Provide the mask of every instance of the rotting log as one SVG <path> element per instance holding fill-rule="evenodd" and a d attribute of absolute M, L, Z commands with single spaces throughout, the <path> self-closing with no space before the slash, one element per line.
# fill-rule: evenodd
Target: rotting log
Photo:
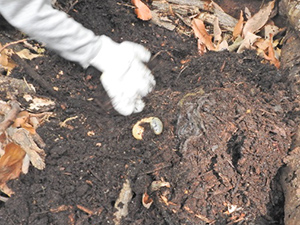
<path fill-rule="evenodd" d="M 296 31 L 299 37 L 300 37 L 300 1 L 298 0 L 281 0 L 279 4 L 279 13 L 282 15 L 286 16 L 290 24 Z"/>
<path fill-rule="evenodd" d="M 280 14 L 286 16 L 291 27 L 286 35 L 285 42 L 282 48 L 281 57 L 281 64 L 282 70 L 288 73 L 288 79 L 289 79 L 291 91 L 292 92 L 297 102 L 300 96 L 300 64 L 299 62 L 300 54 L 299 50 L 300 46 L 300 1 L 286 0 L 282 0 L 279 5 Z M 298 225 L 300 220 L 300 144 L 300 124 L 299 124 L 294 135 L 289 155 L 284 159 L 285 165 L 280 172 L 280 179 L 285 198 L 284 213 L 285 211 L 284 222 L 285 225 Z"/>
<path fill-rule="evenodd" d="M 300 55 L 300 38 L 296 34 L 294 30 L 289 30 L 289 32 L 286 39 L 281 51 L 281 67 L 288 75 L 289 79 L 291 83 L 291 91 L 294 95 L 299 96 L 300 96 L 300 61 L 299 63 Z"/>
<path fill-rule="evenodd" d="M 293 142 L 292 149 L 288 156 L 283 161 L 287 164 L 281 171 L 281 183 L 283 190 L 285 198 L 285 202 L 284 209 L 285 213 L 284 222 L 285 225 L 298 225 L 300 220 L 300 207 L 298 207 L 300 204 L 300 125 L 299 125 L 296 132 L 294 136 Z"/>

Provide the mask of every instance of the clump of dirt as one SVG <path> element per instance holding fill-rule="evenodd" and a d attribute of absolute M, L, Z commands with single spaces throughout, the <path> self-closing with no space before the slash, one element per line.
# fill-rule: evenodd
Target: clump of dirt
<path fill-rule="evenodd" d="M 28 174 L 8 183 L 16 194 L 0 207 L 0 224 L 113 224 L 114 204 L 126 179 L 130 180 L 133 196 L 129 206 L 129 213 L 121 224 L 206 224 L 213 221 L 217 224 L 282 224 L 283 212 L 283 199 L 280 187 L 276 186 L 276 173 L 283 164 L 282 159 L 288 152 L 295 123 L 291 112 L 298 106 L 290 96 L 288 80 L 282 72 L 267 64 L 260 64 L 261 59 L 249 51 L 239 54 L 224 52 L 210 52 L 202 56 L 198 56 L 194 38 L 183 36 L 163 29 L 137 19 L 127 1 L 110 1 L 98 2 L 87 0 L 78 3 L 70 13 L 74 18 L 99 34 L 105 33 L 117 41 L 128 40 L 140 43 L 147 47 L 155 56 L 149 64 L 157 81 L 156 89 L 145 99 L 146 107 L 144 112 L 127 117 L 119 116 L 111 109 L 99 80 L 99 73 L 90 69 L 86 71 L 73 63 L 65 61 L 52 52 L 47 52 L 46 57 L 33 60 L 29 64 L 53 87 L 58 91 L 56 96 L 52 96 L 26 75 L 26 71 L 19 68 L 11 75 L 17 77 L 25 77 L 37 86 L 38 93 L 53 98 L 57 102 L 56 117 L 39 129 L 39 133 L 46 142 L 46 169 L 40 172 L 31 167 Z M 131 129 L 138 120 L 149 116 L 155 116 L 161 119 L 164 125 L 163 134 L 156 136 L 147 125 L 143 141 L 136 140 L 132 137 Z M 159 180 L 169 181 L 171 188 L 163 187 L 158 191 L 150 192 L 149 188 L 152 182 Z M 142 196 L 146 191 L 155 202 L 147 210 L 142 204 Z M 69 127 L 60 127 L 58 123 L 68 118 L 72 118 L 68 123 Z"/>

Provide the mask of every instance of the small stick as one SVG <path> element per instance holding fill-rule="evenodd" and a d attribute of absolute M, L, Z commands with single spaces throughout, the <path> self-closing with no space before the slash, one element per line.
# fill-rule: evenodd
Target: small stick
<path fill-rule="evenodd" d="M 17 55 L 15 54 L 13 54 L 11 58 L 19 65 L 23 67 L 31 78 L 33 78 L 41 87 L 45 89 L 53 96 L 57 98 L 57 93 L 52 89 L 50 84 L 35 71 L 25 62 Z"/>
<path fill-rule="evenodd" d="M 27 41 L 27 39 L 21 39 L 23 40 L 13 41 L 15 42 L 10 42 L 6 44 L 1 48 L 0 49 L 0 53 L 6 48 L 12 45 L 20 43 Z"/>

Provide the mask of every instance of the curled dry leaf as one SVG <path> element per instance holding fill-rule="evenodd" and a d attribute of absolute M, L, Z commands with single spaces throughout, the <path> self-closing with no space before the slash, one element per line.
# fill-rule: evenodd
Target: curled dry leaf
<path fill-rule="evenodd" d="M 212 36 L 206 31 L 204 23 L 202 20 L 195 18 L 192 21 L 192 27 L 194 31 L 195 35 L 199 40 L 201 42 L 205 45 L 208 50 L 215 50 L 215 47 L 212 42 Z"/>
<path fill-rule="evenodd" d="M 21 58 L 31 60 L 35 58 L 43 56 L 44 55 L 39 54 L 35 54 L 31 52 L 27 49 L 24 49 L 18 52 L 15 53 Z"/>
<path fill-rule="evenodd" d="M 269 43 L 268 48 L 268 56 L 264 51 L 263 54 L 265 59 L 269 61 L 270 61 L 270 63 L 274 65 L 278 70 L 280 66 L 280 61 L 276 58 L 275 53 L 272 42 L 271 40 L 267 40 L 269 41 L 268 45 Z"/>
<path fill-rule="evenodd" d="M 248 32 L 252 33 L 255 33 L 264 26 L 269 19 L 275 4 L 275 0 L 274 0 L 270 2 L 262 8 L 246 22 L 243 31 L 243 35 L 245 38 Z"/>
<path fill-rule="evenodd" d="M 12 126 L 12 127 L 16 127 L 16 128 L 20 127 L 25 129 L 31 133 L 32 134 L 36 134 L 36 131 L 32 124 L 30 124 L 30 117 L 29 112 L 25 111 L 23 111 L 18 114 L 16 119 L 15 120 L 13 125 Z"/>
<path fill-rule="evenodd" d="M 23 161 L 26 153 L 25 152 L 20 146 L 12 142 L 8 143 L 5 147 L 5 151 L 4 155 L 0 158 L 0 189 L 6 194 L 10 196 L 14 193 L 12 190 L 7 187 L 6 182 L 10 180 L 15 179 L 19 177 L 22 170 Z"/>
<path fill-rule="evenodd" d="M 243 28 L 244 22 L 243 11 L 240 12 L 240 17 L 238 22 L 235 27 L 233 33 L 233 37 L 234 41 L 239 35 L 241 35 Z"/>
<path fill-rule="evenodd" d="M 0 42 L 0 49 L 2 49 L 0 53 L 0 68 L 2 67 L 10 73 L 13 69 L 14 68 L 16 67 L 16 64 L 12 61 L 11 56 L 13 53 L 14 52 L 10 49 L 4 48 L 3 50 L 3 47 Z"/>
<path fill-rule="evenodd" d="M 133 0 L 131 1 L 132 3 L 136 8 L 135 7 L 135 12 L 138 18 L 142 20 L 147 21 L 151 19 L 152 17 L 151 11 L 150 10 L 147 5 L 140 0 Z"/>
<path fill-rule="evenodd" d="M 149 209 L 151 206 L 153 202 L 153 200 L 154 199 L 150 198 L 150 196 L 145 192 L 142 197 L 142 203 L 145 208 Z"/>

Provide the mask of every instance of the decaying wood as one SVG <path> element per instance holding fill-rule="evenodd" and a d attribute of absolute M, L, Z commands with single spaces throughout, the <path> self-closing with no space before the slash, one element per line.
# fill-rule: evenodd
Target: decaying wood
<path fill-rule="evenodd" d="M 202 10 L 213 12 L 213 11 L 210 5 L 211 1 L 207 0 L 167 0 L 167 2 L 180 5 L 195 6 Z"/>
<path fill-rule="evenodd" d="M 167 29 L 168 30 L 172 31 L 177 27 L 170 21 L 163 21 L 159 15 L 160 14 L 156 11 L 151 11 L 152 15 L 152 17 L 151 22 L 152 22 L 157 25 L 161 27 L 163 27 Z"/>
<path fill-rule="evenodd" d="M 286 71 L 289 75 L 289 79 L 290 79 L 292 84 L 291 89 L 292 93 L 293 93 L 300 96 L 300 65 L 299 61 L 300 57 L 300 40 L 298 36 L 293 30 L 290 30 L 287 36 L 286 37 L 285 43 L 282 48 L 281 51 L 281 65 L 282 69 Z"/>
<path fill-rule="evenodd" d="M 281 0 L 279 4 L 279 13 L 282 15 L 287 17 L 290 24 L 296 31 L 299 37 L 300 37 L 300 1 L 298 0 Z"/>
<path fill-rule="evenodd" d="M 40 170 L 41 170 L 45 168 L 45 164 L 44 159 L 46 155 L 43 149 L 39 148 L 37 144 L 35 142 L 32 136 L 26 129 L 9 127 L 6 131 L 10 139 L 15 143 L 21 146 L 28 155 L 33 166 Z"/>
<path fill-rule="evenodd" d="M 35 93 L 35 89 L 32 84 L 29 84 L 24 80 L 13 78 L 8 76 L 0 75 L 0 92 L 2 93 L 6 93 L 6 95 L 13 96 L 26 93 L 30 94 L 34 94 Z"/>
<path fill-rule="evenodd" d="M 229 31 L 233 32 L 238 20 L 224 12 L 216 3 L 213 3 L 212 6 L 213 13 L 204 12 L 200 14 L 198 18 L 203 20 L 208 23 L 213 25 L 216 18 L 218 18 L 220 26 L 224 29 Z"/>
<path fill-rule="evenodd" d="M 181 15 L 186 16 L 191 15 L 198 14 L 200 11 L 198 7 L 194 5 L 181 5 L 171 4 L 165 1 L 153 1 L 152 5 L 155 10 L 161 13 L 171 13 L 171 10 L 173 13 L 177 13 Z"/>
<path fill-rule="evenodd" d="M 285 198 L 285 202 L 284 211 L 285 212 L 284 223 L 286 225 L 298 225 L 300 220 L 300 206 L 299 208 L 300 202 L 300 124 L 294 136 L 293 145 L 292 151 L 290 152 L 289 156 L 284 159 L 286 166 L 282 169 L 281 174 L 281 184 L 283 188 Z"/>
<path fill-rule="evenodd" d="M 13 53 L 12 58 L 17 64 L 25 69 L 28 75 L 32 78 L 43 88 L 49 92 L 52 96 L 57 98 L 58 96 L 58 94 L 53 90 L 51 85 L 42 77 L 34 70 L 33 70 L 31 66 L 30 66 L 23 60 L 17 55 Z"/>
<path fill-rule="evenodd" d="M 237 24 L 238 20 L 229 15 L 222 10 L 217 4 L 212 1 L 208 1 L 188 0 L 167 0 L 167 2 L 172 3 L 171 8 L 175 7 L 174 4 L 180 5 L 176 8 L 178 14 L 184 15 L 179 12 L 179 7 L 183 8 L 188 6 L 191 7 L 198 7 L 201 11 L 198 18 L 203 20 L 208 23 L 213 25 L 216 18 L 218 18 L 221 27 L 226 30 L 231 31 L 233 31 L 236 24 Z"/>
<path fill-rule="evenodd" d="M 33 166 L 41 170 L 45 168 L 44 158 L 46 154 L 42 148 L 45 147 L 45 144 L 41 137 L 36 133 L 31 133 L 26 129 L 21 127 L 17 127 L 11 126 L 16 119 L 21 109 L 17 101 L 14 100 L 9 103 L 6 103 L 0 100 L 0 111 L 1 115 L 0 132 L 1 135 L 4 131 L 9 142 L 13 142 L 20 146 L 27 154 Z M 35 115 L 42 118 L 35 118 L 36 121 L 34 127 L 36 129 L 38 125 L 42 123 L 45 119 L 51 115 L 51 113 L 40 113 Z M 34 114 L 32 114 L 32 119 L 34 119 Z"/>

